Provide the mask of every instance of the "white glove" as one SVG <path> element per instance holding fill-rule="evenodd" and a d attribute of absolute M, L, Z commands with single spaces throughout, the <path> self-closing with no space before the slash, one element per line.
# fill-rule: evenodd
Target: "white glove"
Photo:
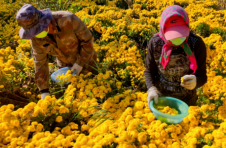
<path fill-rule="evenodd" d="M 81 70 L 84 68 L 80 66 L 76 63 L 75 62 L 71 69 L 71 70 L 73 73 L 75 69 L 76 71 L 76 75 L 79 75 L 81 71 Z"/>
<path fill-rule="evenodd" d="M 45 99 L 46 96 L 50 96 L 50 93 L 42 93 L 41 95 L 41 99 Z"/>
<path fill-rule="evenodd" d="M 154 86 L 153 86 L 149 88 L 148 93 L 147 99 L 148 105 L 150 108 L 149 104 L 150 106 L 150 101 L 154 99 L 155 104 L 158 104 L 158 99 L 157 88 Z"/>
<path fill-rule="evenodd" d="M 189 90 L 192 90 L 196 87 L 197 83 L 196 76 L 194 75 L 186 75 L 184 76 L 183 77 L 183 83 L 182 81 L 181 86 Z"/>

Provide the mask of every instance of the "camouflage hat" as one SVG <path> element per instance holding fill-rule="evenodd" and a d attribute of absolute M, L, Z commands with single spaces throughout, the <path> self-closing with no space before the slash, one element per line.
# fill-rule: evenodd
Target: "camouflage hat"
<path fill-rule="evenodd" d="M 16 17 L 17 21 L 21 26 L 19 33 L 20 38 L 25 39 L 30 39 L 34 37 L 38 34 L 43 31 L 48 27 L 50 23 L 52 18 L 52 14 L 50 9 L 38 10 L 32 5 L 30 4 L 26 4 L 21 7 L 21 8 L 17 13 Z"/>

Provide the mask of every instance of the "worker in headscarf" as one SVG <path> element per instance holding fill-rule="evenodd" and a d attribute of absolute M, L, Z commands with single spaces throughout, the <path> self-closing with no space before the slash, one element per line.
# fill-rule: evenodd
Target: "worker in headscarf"
<path fill-rule="evenodd" d="M 148 45 L 148 48 L 145 65 L 146 68 L 144 72 L 146 85 L 148 90 L 148 94 L 147 101 L 149 106 L 150 101 L 153 100 L 157 105 L 159 96 L 168 96 L 177 98 L 185 102 L 189 105 L 195 105 L 198 98 L 195 90 L 205 84 L 207 80 L 206 69 L 206 47 L 204 42 L 202 38 L 190 32 L 189 25 L 189 19 L 187 14 L 185 10 L 181 7 L 177 5 L 173 5 L 166 8 L 163 12 L 161 16 L 160 27 L 160 32 L 152 37 Z"/>

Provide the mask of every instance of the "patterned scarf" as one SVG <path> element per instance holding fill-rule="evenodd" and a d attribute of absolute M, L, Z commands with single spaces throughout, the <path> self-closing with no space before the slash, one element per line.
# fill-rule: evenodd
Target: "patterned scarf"
<path fill-rule="evenodd" d="M 163 47 L 162 53 L 160 58 L 160 62 L 163 66 L 163 70 L 166 67 L 169 61 L 169 59 L 173 49 L 172 48 L 173 44 L 165 39 L 164 34 L 164 27 L 167 20 L 168 19 L 173 16 L 180 16 L 185 21 L 189 28 L 189 19 L 187 14 L 183 8 L 177 5 L 173 5 L 168 7 L 163 11 L 163 12 L 161 16 L 160 27 L 160 32 L 154 35 L 154 36 L 158 36 L 159 35 L 162 40 L 164 40 L 165 43 Z M 180 45 L 183 49 L 188 57 L 190 61 L 190 69 L 193 70 L 193 74 L 194 74 L 197 68 L 197 63 L 194 55 L 189 46 L 187 42 L 188 38 L 187 38 L 185 42 Z"/>

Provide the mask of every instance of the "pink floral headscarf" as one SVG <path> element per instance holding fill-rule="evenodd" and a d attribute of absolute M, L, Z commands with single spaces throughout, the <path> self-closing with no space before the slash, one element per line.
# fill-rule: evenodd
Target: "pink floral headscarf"
<path fill-rule="evenodd" d="M 164 34 L 165 24 L 168 19 L 173 16 L 179 16 L 185 21 L 189 28 L 189 20 L 188 15 L 185 10 L 181 7 L 177 5 L 173 5 L 168 7 L 163 11 L 163 12 L 161 16 L 160 27 L 160 32 L 156 34 L 155 35 L 155 36 L 159 35 L 162 40 L 164 40 L 165 43 L 163 47 L 162 53 L 160 58 L 160 62 L 163 66 L 163 70 L 166 67 L 169 61 L 170 56 L 173 49 L 172 48 L 173 44 L 169 41 L 165 39 Z M 187 38 L 185 42 L 181 45 L 180 45 L 184 50 L 188 57 L 190 61 L 190 69 L 193 70 L 193 75 L 196 71 L 197 67 L 197 63 L 194 55 L 189 46 L 187 42 L 188 38 Z"/>

